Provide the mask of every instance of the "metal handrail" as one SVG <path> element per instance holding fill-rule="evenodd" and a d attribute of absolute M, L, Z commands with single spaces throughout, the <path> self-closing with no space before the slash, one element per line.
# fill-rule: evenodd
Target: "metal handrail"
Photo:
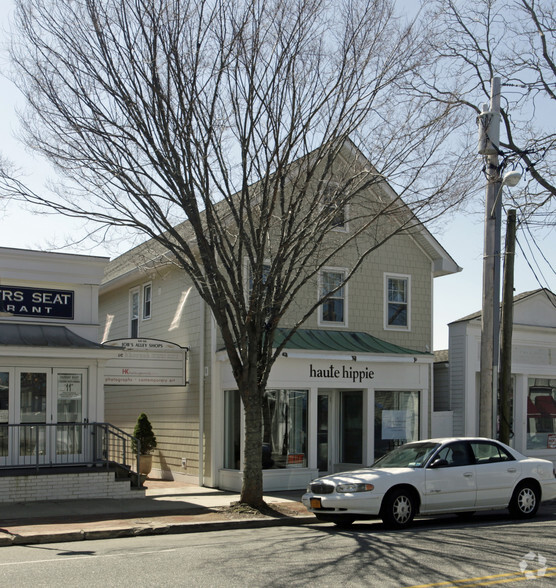
<path fill-rule="evenodd" d="M 134 485 L 141 486 L 142 482 L 139 472 L 140 441 L 125 431 L 109 423 L 86 423 L 71 422 L 67 423 L 24 423 L 16 424 L 0 423 L 0 470 L 10 469 L 33 468 L 37 471 L 44 468 L 71 466 L 103 467 L 127 472 Z"/>

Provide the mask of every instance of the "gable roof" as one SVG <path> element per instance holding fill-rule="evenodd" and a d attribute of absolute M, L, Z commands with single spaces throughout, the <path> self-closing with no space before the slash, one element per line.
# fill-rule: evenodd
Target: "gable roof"
<path fill-rule="evenodd" d="M 124 283 L 133 281 L 139 272 L 145 272 L 165 264 L 172 263 L 169 252 L 159 243 L 152 239 L 150 239 L 117 257 L 107 265 L 101 287 L 101 292 L 106 292 L 120 286 Z M 431 260 L 434 278 L 460 272 L 462 269 L 447 252 L 426 227 L 417 220 L 417 226 L 408 234 Z M 354 143 L 348 139 L 341 148 L 357 155 L 372 168 L 372 164 L 368 159 Z M 188 219 L 176 225 L 175 229 L 187 240 L 194 238 Z M 398 198 L 397 193 L 383 177 L 379 185 L 393 198 Z M 290 165 L 294 165 L 304 158 L 300 158 Z M 310 157 L 310 153 L 303 157 Z M 410 207 L 406 207 L 410 213 Z"/>
<path fill-rule="evenodd" d="M 548 289 L 544 288 L 539 288 L 539 289 L 528 291 L 515 295 L 513 299 L 514 306 L 522 302 L 542 294 L 556 307 L 556 295 Z M 482 315 L 482 310 L 480 310 L 449 323 L 449 325 L 465 322 L 469 322 L 473 320 L 481 319 Z"/>

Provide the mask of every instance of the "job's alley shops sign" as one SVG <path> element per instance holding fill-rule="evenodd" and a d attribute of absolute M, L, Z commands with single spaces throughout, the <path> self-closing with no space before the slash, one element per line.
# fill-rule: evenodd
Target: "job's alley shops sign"
<path fill-rule="evenodd" d="M 324 368 L 317 367 L 316 369 L 311 363 L 309 366 L 309 377 L 317 379 L 341 380 L 349 380 L 355 383 L 361 383 L 367 380 L 372 380 L 375 376 L 375 372 L 367 368 L 355 368 L 351 366 L 341 365 L 337 366 L 332 364 Z"/>
<path fill-rule="evenodd" d="M 120 339 L 104 342 L 104 345 L 120 347 L 117 358 L 108 361 L 105 370 L 105 384 L 111 385 L 156 386 L 186 386 L 186 355 L 187 349 L 169 342 L 152 339 Z"/>
<path fill-rule="evenodd" d="M 8 286 L 0 286 L 0 311 L 15 316 L 20 316 L 63 319 L 74 319 L 74 291 Z"/>

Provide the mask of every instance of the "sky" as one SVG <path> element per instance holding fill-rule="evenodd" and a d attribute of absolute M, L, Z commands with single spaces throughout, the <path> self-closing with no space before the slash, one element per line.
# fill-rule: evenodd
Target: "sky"
<path fill-rule="evenodd" d="M 460 213 L 444 218 L 431 232 L 462 269 L 459 273 L 434 279 L 433 319 L 434 329 L 433 350 L 448 349 L 448 324 L 481 309 L 482 297 L 483 213 L 481 201 L 475 204 L 475 213 Z M 6 210 L 0 210 L 0 246 L 39 250 L 54 250 L 69 240 L 84 235 L 82 222 L 58 215 L 39 215 L 17 203 L 8 203 Z M 556 276 L 552 268 L 556 268 L 556 229 L 550 230 L 539 230 L 531 235 L 518 229 L 517 239 L 525 254 L 517 247 L 515 266 L 515 294 L 546 287 L 556 293 Z M 25 172 L 27 180 L 35 187 L 39 188 L 47 177 L 54 175 L 46 163 L 27 151 L 16 139 L 18 124 L 16 109 L 24 106 L 17 89 L 4 75 L 0 75 L 0 155 L 8 158 Z M 111 256 L 115 253 L 99 247 L 85 251 L 81 248 L 63 248 L 63 252 Z M 6 23 L 12 4 L 11 0 L 3 0 L 0 4 L 0 23 Z M 0 74 L 5 73 L 7 66 L 7 59 L 4 49 L 6 34 L 0 29 L 3 41 L 0 53 Z M 118 253 L 122 253 L 136 243 L 130 243 L 128 248 L 124 243 Z M 539 248 L 533 245 L 533 236 Z"/>

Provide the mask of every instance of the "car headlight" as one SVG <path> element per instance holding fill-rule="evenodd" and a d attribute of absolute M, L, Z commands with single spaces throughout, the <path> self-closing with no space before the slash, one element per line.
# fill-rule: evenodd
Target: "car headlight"
<path fill-rule="evenodd" d="M 336 487 L 336 492 L 341 493 L 350 493 L 365 492 L 374 490 L 374 485 L 366 483 L 356 483 L 352 484 L 341 484 Z"/>

